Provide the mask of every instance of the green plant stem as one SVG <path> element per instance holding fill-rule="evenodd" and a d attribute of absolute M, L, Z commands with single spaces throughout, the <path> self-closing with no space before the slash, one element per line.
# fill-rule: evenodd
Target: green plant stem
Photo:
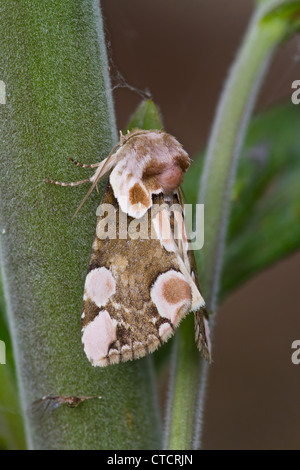
<path fill-rule="evenodd" d="M 256 9 L 236 59 L 232 67 L 219 103 L 208 146 L 200 187 L 199 203 L 205 203 L 205 244 L 201 254 L 201 268 L 200 272 L 201 286 L 208 308 L 214 312 L 216 310 L 228 217 L 230 196 L 240 151 L 259 88 L 276 47 L 289 31 L 290 26 L 289 17 L 277 17 L 273 14 L 269 21 L 262 21 L 266 14 L 279 3 L 271 0 Z M 169 412 L 166 441 L 169 449 L 185 449 L 198 448 L 202 431 L 202 418 L 200 414 L 195 421 L 195 414 L 203 409 L 207 371 L 200 360 L 200 365 L 196 370 L 194 352 L 190 351 L 190 343 L 194 335 L 191 321 L 188 326 L 190 340 L 187 342 L 187 331 L 180 332 L 178 339 L 176 365 L 173 372 L 173 391 L 170 397 Z M 180 423 L 185 423 L 182 429 Z"/>
<path fill-rule="evenodd" d="M 197 411 L 190 405 L 197 403 L 199 369 L 206 366 L 201 359 L 190 334 L 194 327 L 193 317 L 190 315 L 182 324 L 175 338 L 172 361 L 170 390 L 173 392 L 168 404 L 167 417 L 170 420 L 165 424 L 170 433 L 166 437 L 165 447 L 171 450 L 186 450 L 191 449 L 191 444 L 194 440 L 194 432 L 198 425 L 198 416 L 201 415 L 199 408 Z"/>
<path fill-rule="evenodd" d="M 160 424 L 151 358 L 106 368 L 93 368 L 84 355 L 80 339 L 80 323 L 83 289 L 96 224 L 96 210 L 100 200 L 95 190 L 75 220 L 72 216 L 87 191 L 88 187 L 64 188 L 44 184 L 44 178 L 72 181 L 87 177 L 88 170 L 83 170 L 71 165 L 65 158 L 70 155 L 82 162 L 93 163 L 107 156 L 117 138 L 102 23 L 98 0 L 74 0 L 70 2 L 29 0 L 19 1 L 1 2 L 0 60 L 5 66 L 1 79 L 6 82 L 7 104 L 0 106 L 0 120 L 1 136 L 0 239 L 2 268 L 10 330 L 12 339 L 20 393 L 25 419 L 28 447 L 35 449 L 131 449 L 160 448 Z M 86 395 L 102 396 L 100 400 L 89 400 L 73 409 L 62 406 L 51 412 L 43 413 L 32 404 L 45 395 Z"/>

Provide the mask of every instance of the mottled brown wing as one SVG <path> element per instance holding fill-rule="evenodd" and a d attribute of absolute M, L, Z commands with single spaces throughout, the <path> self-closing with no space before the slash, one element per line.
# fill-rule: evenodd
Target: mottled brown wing
<path fill-rule="evenodd" d="M 211 362 L 211 350 L 208 320 L 208 314 L 204 303 L 204 305 L 194 311 L 195 319 L 195 340 L 198 348 L 208 362 Z M 182 208 L 182 222 L 184 225 L 182 239 L 179 240 L 178 245 L 179 252 L 189 272 L 192 279 L 195 283 L 201 295 L 201 293 L 195 257 L 193 251 L 188 249 L 189 247 L 186 240 L 189 239 L 188 231 L 184 219 L 184 207 L 180 189 L 177 194 L 173 198 L 175 204 L 177 196 L 179 204 Z"/>
<path fill-rule="evenodd" d="M 86 354 L 91 363 L 96 366 L 104 366 L 141 357 L 153 351 L 171 336 L 183 317 L 187 315 L 193 306 L 204 303 L 185 267 L 174 251 L 160 240 L 153 238 L 153 221 L 150 209 L 141 219 L 133 219 L 121 211 L 109 183 L 102 200 L 102 205 L 107 204 L 108 212 L 99 216 L 85 287 L 82 320 L 82 340 Z M 126 232 L 125 224 L 128 224 L 128 230 L 131 235 L 138 234 L 138 230 L 148 233 L 148 239 L 126 239 L 122 238 Z M 153 202 L 159 204 L 164 202 L 163 194 L 153 195 Z M 112 240 L 114 222 L 116 222 L 116 238 Z M 106 228 L 110 238 L 103 239 L 106 235 Z"/>
<path fill-rule="evenodd" d="M 208 314 L 205 305 L 194 312 L 195 320 L 195 338 L 196 344 L 199 350 L 203 355 L 208 362 L 211 362 L 211 351 L 210 336 L 208 322 Z M 191 249 L 188 253 L 191 269 L 191 275 L 195 282 L 200 292 L 200 288 L 197 269 L 194 253 Z"/>

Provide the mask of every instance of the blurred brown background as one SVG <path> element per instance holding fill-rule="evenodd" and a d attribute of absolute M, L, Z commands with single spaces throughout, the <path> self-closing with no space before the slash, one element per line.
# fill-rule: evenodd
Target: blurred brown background
<path fill-rule="evenodd" d="M 294 339 L 300 339 L 300 294 L 299 283 L 300 253 L 297 253 L 252 280 L 225 301 L 219 310 L 213 343 L 214 362 L 210 371 L 205 419 L 204 449 L 300 449 L 300 367 L 291 363 L 291 345 Z M 110 44 L 110 55 L 113 85 L 121 84 L 116 72 L 121 73 L 130 85 L 141 90 L 149 90 L 155 102 L 160 106 L 164 119 L 165 129 L 176 137 L 192 155 L 206 143 L 221 88 L 251 15 L 254 1 L 250 0 L 126 0 L 101 0 L 107 39 Z M 262 110 L 281 100 L 290 98 L 292 81 L 300 78 L 300 37 L 283 46 L 277 54 L 260 94 L 257 109 Z M 142 97 L 126 88 L 115 88 L 114 95 L 118 127 L 122 129 Z"/>

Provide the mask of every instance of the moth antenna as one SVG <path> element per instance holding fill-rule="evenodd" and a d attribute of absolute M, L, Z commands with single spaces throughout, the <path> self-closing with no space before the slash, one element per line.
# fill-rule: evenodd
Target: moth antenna
<path fill-rule="evenodd" d="M 101 164 L 101 162 L 99 162 L 92 164 L 84 164 L 80 162 L 77 161 L 70 156 L 66 158 L 70 161 L 75 165 L 79 167 L 86 168 L 95 168 L 100 166 Z"/>
<path fill-rule="evenodd" d="M 114 153 L 116 152 L 117 148 L 121 146 L 123 142 L 118 142 L 114 147 L 107 158 L 103 161 L 100 164 L 94 175 L 93 175 L 89 181 L 92 181 L 93 183 L 83 200 L 81 202 L 73 216 L 73 218 L 75 218 L 95 187 L 97 187 L 97 185 L 101 178 L 105 176 L 115 164 L 115 159 L 113 159 Z"/>
<path fill-rule="evenodd" d="M 47 179 L 44 180 L 45 183 L 49 183 L 57 185 L 66 187 L 67 186 L 71 187 L 80 185 L 86 183 L 91 182 L 91 181 L 90 177 L 89 179 L 86 179 L 73 182 L 61 182 L 53 180 Z"/>
<path fill-rule="evenodd" d="M 93 184 L 82 201 L 81 202 L 77 209 L 76 210 L 72 218 L 75 218 L 77 215 L 79 211 L 82 207 L 86 201 L 96 185 L 98 181 L 94 182 Z"/>

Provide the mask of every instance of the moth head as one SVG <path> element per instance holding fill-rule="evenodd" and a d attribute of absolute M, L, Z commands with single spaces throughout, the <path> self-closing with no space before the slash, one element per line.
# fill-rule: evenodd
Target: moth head
<path fill-rule="evenodd" d="M 141 217 L 151 205 L 151 195 L 161 192 L 165 193 L 171 193 L 179 187 L 183 180 L 183 175 L 190 165 L 190 159 L 179 142 L 172 136 L 163 131 L 149 130 L 135 130 L 124 136 L 120 132 L 120 140 L 105 160 L 100 163 L 95 173 L 90 179 L 93 184 L 75 213 L 75 216 L 99 181 L 111 171 L 110 181 L 115 195 L 123 211 L 127 212 L 124 206 L 136 204 L 139 208 L 135 210 L 129 208 L 129 215 L 136 217 Z M 122 196 L 126 202 L 123 207 L 119 200 Z"/>
<path fill-rule="evenodd" d="M 172 192 L 173 191 L 180 186 L 183 181 L 183 174 L 187 169 L 189 165 L 189 161 L 179 156 L 170 161 L 166 161 L 154 162 L 146 166 L 143 172 L 143 179 L 147 181 L 147 179 L 151 178 L 155 178 L 159 185 L 163 190 L 164 193 Z"/>
<path fill-rule="evenodd" d="M 171 192 L 180 186 L 183 180 L 183 175 L 187 170 L 190 164 L 190 160 L 188 155 L 184 150 L 181 144 L 172 136 L 162 131 L 134 131 L 126 136 L 122 148 L 119 152 L 121 159 L 123 155 L 127 156 L 128 162 L 127 166 L 129 170 L 147 184 L 147 182 L 155 180 L 157 186 L 162 188 L 163 192 Z"/>

